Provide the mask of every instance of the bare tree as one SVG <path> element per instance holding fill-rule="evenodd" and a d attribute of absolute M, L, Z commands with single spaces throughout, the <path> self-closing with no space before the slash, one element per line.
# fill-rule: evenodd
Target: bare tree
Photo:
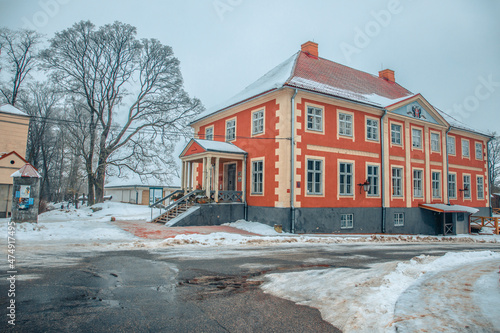
<path fill-rule="evenodd" d="M 0 92 L 2 97 L 11 105 L 15 105 L 23 83 L 30 72 L 36 65 L 36 46 L 41 42 L 42 35 L 34 31 L 26 30 L 13 31 L 6 28 L 0 29 L 0 44 L 2 59 L 2 72 L 7 78 L 0 83 Z"/>
<path fill-rule="evenodd" d="M 52 77 L 67 93 L 82 98 L 86 103 L 86 109 L 89 114 L 88 121 L 89 161 L 93 161 L 94 155 L 98 157 L 96 169 L 87 167 L 89 186 L 89 203 L 93 204 L 90 189 L 93 182 L 97 201 L 103 201 L 104 186 L 107 166 L 111 164 L 119 166 L 128 165 L 127 161 L 132 158 L 143 159 L 147 156 L 148 162 L 163 166 L 166 159 L 161 158 L 170 153 L 171 143 L 176 141 L 184 132 L 187 124 L 192 117 L 203 109 L 199 100 L 190 98 L 184 90 L 178 61 L 174 56 L 171 48 L 153 39 L 136 40 L 136 29 L 130 25 L 118 22 L 97 29 L 91 22 L 78 22 L 70 28 L 56 34 L 49 48 L 42 53 L 45 68 L 49 70 Z M 141 169 L 130 165 L 133 172 L 142 173 Z M 168 168 L 162 167 L 163 177 L 169 173 Z M 155 145 L 150 142 L 160 143 Z"/>
<path fill-rule="evenodd" d="M 489 166 L 489 174 L 491 194 L 495 191 L 500 191 L 500 136 L 496 136 L 496 133 L 492 133 L 493 138 L 490 142 L 488 146 Z"/>

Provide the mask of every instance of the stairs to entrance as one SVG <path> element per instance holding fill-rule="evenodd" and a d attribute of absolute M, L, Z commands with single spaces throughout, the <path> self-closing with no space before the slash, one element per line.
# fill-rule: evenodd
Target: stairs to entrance
<path fill-rule="evenodd" d="M 165 224 L 171 220 L 177 217 L 185 212 L 190 208 L 194 206 L 195 206 L 195 204 L 190 202 L 186 202 L 171 208 L 161 215 L 152 220 L 153 223 L 158 223 Z"/>

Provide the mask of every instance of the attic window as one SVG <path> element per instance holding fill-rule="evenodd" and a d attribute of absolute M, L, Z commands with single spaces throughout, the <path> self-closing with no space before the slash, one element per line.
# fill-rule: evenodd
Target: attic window
<path fill-rule="evenodd" d="M 14 165 L 12 164 L 15 164 L 15 162 L 16 161 L 12 160 L 11 159 L 10 164 Z"/>

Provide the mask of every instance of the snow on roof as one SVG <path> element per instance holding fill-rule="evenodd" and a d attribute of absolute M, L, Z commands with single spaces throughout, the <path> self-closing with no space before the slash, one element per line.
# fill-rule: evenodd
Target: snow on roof
<path fill-rule="evenodd" d="M 227 153 L 231 153 L 246 154 L 246 152 L 232 143 L 218 141 L 208 140 L 196 139 L 192 139 L 207 151 L 223 152 Z"/>
<path fill-rule="evenodd" d="M 31 164 L 27 163 L 22 167 L 11 175 L 11 177 L 15 178 L 19 177 L 36 178 L 41 178 L 40 174 L 36 171 L 36 170 Z"/>
<path fill-rule="evenodd" d="M 269 92 L 284 87 L 296 88 L 341 98 L 369 105 L 380 108 L 384 108 L 414 96 L 414 94 L 397 83 L 389 81 L 376 75 L 368 73 L 325 59 L 311 56 L 304 52 L 300 51 L 273 69 L 239 93 L 223 103 L 208 109 L 195 118 L 194 123 L 211 115 Z M 435 108 L 453 128 L 459 129 L 487 136 L 488 135 L 471 128 L 445 113 Z"/>
<path fill-rule="evenodd" d="M 455 212 L 466 212 L 471 214 L 475 214 L 480 210 L 478 209 L 466 206 L 458 205 L 436 204 L 420 204 L 419 206 L 422 208 L 428 209 L 440 212 L 448 213 Z"/>
<path fill-rule="evenodd" d="M 27 114 L 14 106 L 10 104 L 2 104 L 4 105 L 0 105 L 0 112 L 8 113 L 17 115 L 28 116 Z"/>
<path fill-rule="evenodd" d="M 109 176 L 107 184 L 104 186 L 105 188 L 126 187 L 179 187 L 174 185 L 168 185 L 161 181 L 155 178 L 151 177 L 142 177 L 136 174 L 128 174 L 123 176 L 117 177 L 119 176 Z"/>
<path fill-rule="evenodd" d="M 223 103 L 212 107 L 195 118 L 194 122 L 202 119 L 212 114 L 249 99 L 260 95 L 269 91 L 283 87 L 284 83 L 289 79 L 292 73 L 297 57 L 299 53 L 297 53 L 277 66 L 253 83 L 248 86 L 242 91 Z"/>
<path fill-rule="evenodd" d="M 458 120 L 452 116 L 448 114 L 443 111 L 436 108 L 436 109 L 439 113 L 451 127 L 458 129 L 476 133 L 486 136 L 490 137 L 492 136 L 488 134 L 477 130 L 472 128 Z"/>

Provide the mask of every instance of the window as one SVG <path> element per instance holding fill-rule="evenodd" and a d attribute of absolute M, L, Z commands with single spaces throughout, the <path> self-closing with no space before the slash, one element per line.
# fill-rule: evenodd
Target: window
<path fill-rule="evenodd" d="M 236 121 L 237 120 L 234 119 L 226 121 L 226 141 L 231 141 L 235 140 L 235 131 Z"/>
<path fill-rule="evenodd" d="M 350 136 L 352 136 L 352 115 L 349 114 L 339 113 L 339 135 Z"/>
<path fill-rule="evenodd" d="M 378 120 L 374 119 L 367 119 L 366 122 L 366 136 L 368 140 L 371 140 L 378 141 Z"/>
<path fill-rule="evenodd" d="M 208 140 L 213 140 L 213 127 L 207 127 L 205 130 L 205 139 Z"/>
<path fill-rule="evenodd" d="M 401 145 L 401 125 L 391 124 L 391 142 L 394 144 Z"/>
<path fill-rule="evenodd" d="M 457 213 L 457 221 L 462 222 L 465 220 L 465 214 L 463 213 Z"/>
<path fill-rule="evenodd" d="M 449 174 L 448 177 L 448 194 L 450 198 L 456 198 L 456 175 L 454 174 Z"/>
<path fill-rule="evenodd" d="M 469 148 L 469 141 L 467 140 L 462 140 L 462 156 L 465 157 L 469 158 L 470 157 Z"/>
<path fill-rule="evenodd" d="M 252 133 L 253 135 L 263 133 L 264 131 L 264 110 L 259 110 L 261 111 L 257 111 L 252 114 Z"/>
<path fill-rule="evenodd" d="M 394 226 L 404 226 L 404 213 L 395 213 L 394 216 Z"/>
<path fill-rule="evenodd" d="M 441 173 L 439 172 L 432 172 L 432 197 L 435 198 L 439 198 L 441 197 L 440 186 L 440 179 Z"/>
<path fill-rule="evenodd" d="M 352 229 L 353 227 L 353 214 L 342 214 L 341 217 L 341 229 Z"/>
<path fill-rule="evenodd" d="M 422 136 L 422 131 L 418 129 L 412 129 L 412 146 L 415 148 L 422 148 L 422 141 L 421 134 Z"/>
<path fill-rule="evenodd" d="M 263 161 L 253 161 L 252 164 L 252 194 L 262 194 L 263 192 Z"/>
<path fill-rule="evenodd" d="M 322 109 L 314 107 L 308 107 L 307 110 L 307 128 L 308 130 L 319 131 L 323 131 L 323 123 L 322 119 L 323 117 L 323 113 Z"/>
<path fill-rule="evenodd" d="M 475 145 L 475 153 L 476 159 L 481 160 L 482 160 L 483 155 L 482 150 L 482 144 L 478 142 L 476 142 Z"/>
<path fill-rule="evenodd" d="M 450 136 L 448 136 L 447 139 L 447 153 L 450 155 L 454 155 L 456 154 L 455 143 L 455 138 Z"/>
<path fill-rule="evenodd" d="M 436 152 L 440 152 L 440 135 L 437 133 L 431 133 L 431 151 Z"/>
<path fill-rule="evenodd" d="M 378 196 L 379 194 L 379 168 L 378 166 L 368 165 L 367 170 L 367 179 L 370 184 L 370 188 L 368 192 L 366 193 L 370 196 Z"/>
<path fill-rule="evenodd" d="M 414 197 L 422 198 L 423 197 L 422 182 L 422 177 L 423 171 L 421 170 L 414 170 L 413 173 L 413 189 Z"/>
<path fill-rule="evenodd" d="M 484 179 L 482 176 L 478 176 L 477 179 L 477 195 L 478 199 L 484 199 Z"/>
<path fill-rule="evenodd" d="M 307 159 L 307 190 L 308 194 L 322 194 L 322 160 Z"/>
<path fill-rule="evenodd" d="M 340 195 L 352 195 L 353 193 L 353 188 L 352 184 L 353 174 L 352 175 L 353 168 L 353 164 L 351 163 L 340 163 L 339 166 L 339 184 L 340 188 L 339 191 Z"/>
<path fill-rule="evenodd" d="M 470 175 L 464 175 L 463 178 L 463 188 L 464 198 L 469 199 L 471 198 L 471 190 L 470 192 L 471 186 L 471 179 Z"/>
<path fill-rule="evenodd" d="M 394 167 L 393 169 L 392 167 L 392 188 L 393 196 L 402 196 L 402 171 L 403 169 L 398 167 Z"/>

